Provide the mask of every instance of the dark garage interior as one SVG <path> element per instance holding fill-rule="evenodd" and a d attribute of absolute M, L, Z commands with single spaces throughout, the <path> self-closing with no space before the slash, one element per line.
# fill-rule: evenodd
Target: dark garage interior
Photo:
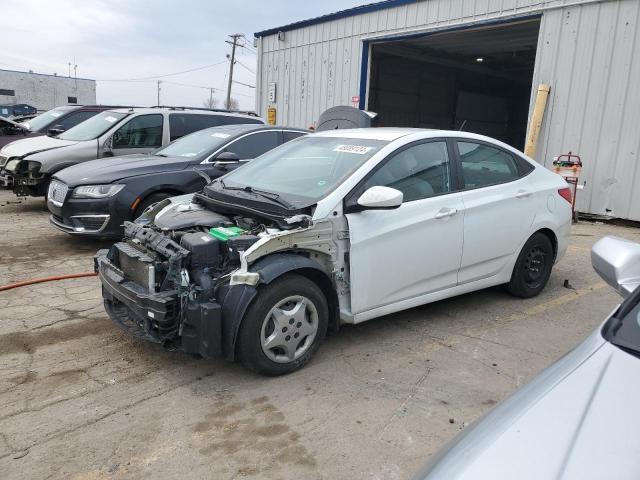
<path fill-rule="evenodd" d="M 491 136 L 520 149 L 524 147 L 540 21 L 536 18 L 509 24 L 493 25 L 427 35 L 420 37 L 372 44 L 368 109 L 378 113 L 380 126 L 414 127 L 462 130 Z"/>

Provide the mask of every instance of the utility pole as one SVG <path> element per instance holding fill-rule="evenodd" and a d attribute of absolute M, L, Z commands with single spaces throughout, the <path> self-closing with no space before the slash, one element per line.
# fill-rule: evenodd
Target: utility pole
<path fill-rule="evenodd" d="M 227 94 L 225 108 L 229 110 L 231 99 L 231 91 L 233 79 L 233 72 L 235 60 L 235 55 L 236 47 L 238 44 L 238 39 L 244 35 L 237 33 L 229 36 L 233 41 L 225 41 L 232 46 L 232 52 L 230 58 L 230 62 L 228 83 Z"/>
<path fill-rule="evenodd" d="M 209 108 L 213 108 L 213 95 L 214 89 L 212 88 L 210 88 L 210 95 Z"/>
<path fill-rule="evenodd" d="M 71 64 L 73 63 L 69 62 L 68 63 L 68 69 L 69 67 L 68 73 L 69 78 L 70 76 L 71 68 Z"/>
<path fill-rule="evenodd" d="M 159 80 L 157 80 L 157 106 L 160 106 L 160 96 L 161 86 L 160 88 L 161 81 Z"/>

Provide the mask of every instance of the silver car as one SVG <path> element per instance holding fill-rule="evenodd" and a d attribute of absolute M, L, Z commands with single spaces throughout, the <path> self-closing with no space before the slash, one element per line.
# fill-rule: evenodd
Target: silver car
<path fill-rule="evenodd" d="M 479 421 L 464 431 L 414 478 L 421 480 L 444 479 L 520 479 L 596 479 L 637 480 L 640 476 L 640 417 L 638 410 L 640 399 L 640 289 L 635 289 L 640 283 L 640 245 L 616 237 L 605 237 L 595 244 L 592 250 L 592 265 L 601 277 L 626 298 L 597 331 L 570 353 L 550 367 Z"/>
<path fill-rule="evenodd" d="M 133 108 L 106 110 L 96 115 L 55 137 L 44 136 L 19 140 L 5 146 L 0 152 L 0 158 L 5 167 L 0 173 L 6 185 L 13 185 L 13 192 L 20 196 L 45 196 L 52 175 L 65 168 L 86 161 L 100 158 L 136 154 L 146 154 L 174 140 L 190 133 L 214 126 L 251 123 L 262 124 L 262 120 L 258 117 L 240 113 L 199 109 L 186 109 L 179 107 L 154 107 L 150 108 Z"/>

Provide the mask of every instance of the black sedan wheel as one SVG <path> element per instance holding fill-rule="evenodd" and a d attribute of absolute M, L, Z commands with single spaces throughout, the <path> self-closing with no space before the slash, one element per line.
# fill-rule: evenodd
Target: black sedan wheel
<path fill-rule="evenodd" d="M 554 260 L 554 255 L 552 243 L 547 236 L 541 233 L 536 233 L 526 242 L 516 262 L 512 275 L 511 280 L 507 285 L 508 292 L 515 296 L 523 298 L 529 298 L 538 295 L 545 287 L 549 279 Z"/>

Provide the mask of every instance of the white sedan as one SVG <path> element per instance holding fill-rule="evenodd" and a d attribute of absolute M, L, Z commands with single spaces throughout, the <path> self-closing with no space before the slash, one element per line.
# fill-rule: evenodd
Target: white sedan
<path fill-rule="evenodd" d="M 411 129 L 373 128 L 326 131 L 296 139 L 217 179 L 192 198 L 167 200 L 124 229 L 129 242 L 145 249 L 156 262 L 152 269 L 136 267 L 128 246 L 114 245 L 111 253 L 99 252 L 97 261 L 108 313 L 115 322 L 136 334 L 191 353 L 240 359 L 252 370 L 271 375 L 289 372 L 305 364 L 317 349 L 329 324 L 355 323 L 471 291 L 503 284 L 512 295 L 531 298 L 545 288 L 553 266 L 566 251 L 571 222 L 571 192 L 564 180 L 510 146 L 486 137 L 465 132 Z M 137 278 L 149 294 L 126 287 Z M 214 316 L 215 329 L 202 324 L 204 314 Z M 188 340 L 180 336 L 190 327 Z M 205 291 L 200 297 L 189 292 Z"/>

